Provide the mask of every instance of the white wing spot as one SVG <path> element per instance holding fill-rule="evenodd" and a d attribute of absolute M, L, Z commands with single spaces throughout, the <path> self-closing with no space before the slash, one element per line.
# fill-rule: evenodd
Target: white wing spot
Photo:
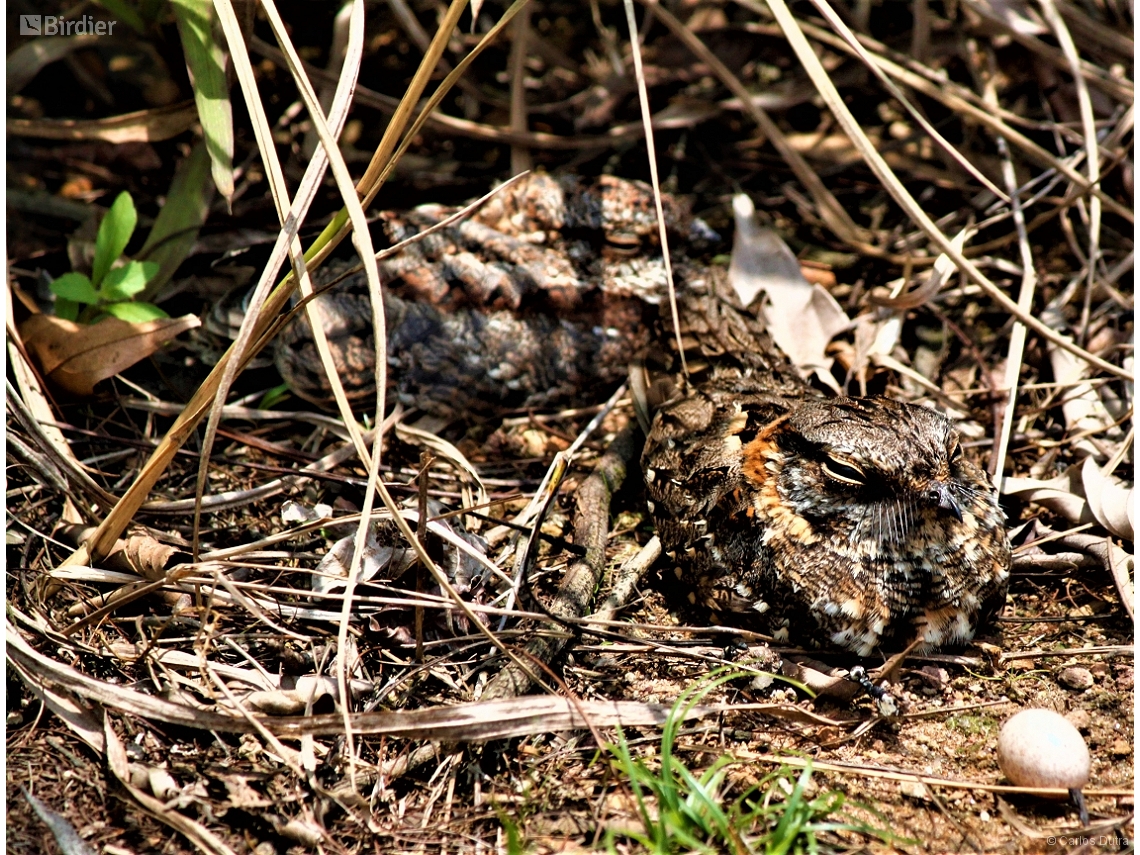
<path fill-rule="evenodd" d="M 845 600 L 840 607 L 843 613 L 854 619 L 858 619 L 862 617 L 864 613 L 864 607 L 855 600 Z"/>

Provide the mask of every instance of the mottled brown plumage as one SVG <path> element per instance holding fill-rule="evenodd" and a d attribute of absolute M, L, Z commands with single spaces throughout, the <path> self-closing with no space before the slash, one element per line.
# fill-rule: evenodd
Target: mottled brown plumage
<path fill-rule="evenodd" d="M 719 353 L 723 344 L 708 332 L 695 336 L 713 366 L 713 376 L 675 395 L 656 415 L 642 459 L 651 511 L 664 546 L 690 599 L 729 622 L 770 631 L 776 638 L 815 647 L 841 647 L 865 656 L 886 640 L 905 644 L 918 637 L 929 648 L 964 643 L 1004 604 L 1011 550 L 995 492 L 986 474 L 962 454 L 957 433 L 946 418 L 929 409 L 882 398 L 824 398 L 799 379 L 757 324 L 730 307 L 724 295 L 705 301 L 721 316 L 736 316 L 735 329 L 753 337 L 732 354 Z"/>
<path fill-rule="evenodd" d="M 778 638 L 814 646 L 837 646 L 865 655 L 887 640 L 904 644 L 918 635 L 930 648 L 965 642 L 1004 601 L 1010 556 L 1001 512 L 986 474 L 963 456 L 950 422 L 931 410 L 883 399 L 824 398 L 807 385 L 773 343 L 758 316 L 735 305 L 723 271 L 676 257 L 675 269 L 683 332 L 695 379 L 660 408 L 642 456 L 650 508 L 683 589 L 727 621 L 769 630 Z M 665 280 L 649 187 L 604 176 L 593 183 L 535 175 L 505 190 L 467 220 L 439 231 L 381 263 L 389 337 L 390 393 L 409 404 L 450 416 L 599 399 L 619 381 L 636 352 L 671 347 L 671 322 L 658 316 Z M 374 395 L 371 316 L 363 277 L 358 274 L 318 300 L 340 376 L 357 400 Z M 328 405 L 329 389 L 304 318 L 287 328 L 274 345 L 277 365 L 295 393 Z M 428 204 L 405 213 L 380 215 L 393 243 L 441 221 L 456 210 Z M 679 246 L 712 235 L 678 200 L 666 199 L 666 222 Z"/>
<path fill-rule="evenodd" d="M 576 402 L 583 391 L 615 386 L 626 376 L 630 360 L 650 342 L 665 281 L 652 194 L 648 185 L 603 176 L 589 183 L 572 176 L 533 175 L 502 190 L 464 220 L 431 233 L 379 262 L 388 328 L 389 392 L 393 399 L 445 416 L 491 415 L 510 408 L 546 406 Z M 374 343 L 368 289 L 363 275 L 357 272 L 316 300 L 338 372 L 351 401 L 363 403 L 374 397 Z M 300 315 L 274 342 L 274 358 L 279 371 L 295 394 L 322 406 L 333 407 L 333 398 L 306 317 Z M 392 244 L 423 232 L 457 212 L 457 208 L 428 204 L 406 212 L 384 212 L 379 217 Z M 675 242 L 682 246 L 717 237 L 679 200 L 666 197 L 666 222 Z M 333 262 L 317 273 L 317 285 L 342 275 L 349 265 Z"/>

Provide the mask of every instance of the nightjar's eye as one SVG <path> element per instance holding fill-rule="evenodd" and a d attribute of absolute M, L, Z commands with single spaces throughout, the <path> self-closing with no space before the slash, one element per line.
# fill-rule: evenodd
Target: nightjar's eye
<path fill-rule="evenodd" d="M 841 461 L 833 457 L 831 457 L 822 463 L 822 469 L 828 476 L 843 483 L 854 485 L 863 485 L 866 481 L 863 471 L 855 465 L 847 461 Z"/>

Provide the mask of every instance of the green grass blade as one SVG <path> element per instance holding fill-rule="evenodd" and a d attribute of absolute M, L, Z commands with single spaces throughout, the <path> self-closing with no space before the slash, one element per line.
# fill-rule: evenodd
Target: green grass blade
<path fill-rule="evenodd" d="M 770 855 L 782 855 L 792 850 L 797 840 L 804 831 L 807 817 L 802 809 L 805 791 L 812 774 L 812 767 L 810 762 L 803 770 L 792 791 L 782 806 L 782 815 L 768 843 L 766 850 Z"/>
<path fill-rule="evenodd" d="M 139 299 L 152 301 L 158 293 L 170 280 L 192 249 L 197 239 L 200 228 L 206 221 L 213 192 L 211 177 L 211 161 L 205 143 L 200 141 L 194 147 L 189 156 L 178 165 L 166 197 L 166 202 L 160 211 L 138 257 L 158 264 L 158 271 L 149 281 Z"/>
<path fill-rule="evenodd" d="M 645 770 L 633 757 L 623 731 L 619 725 L 618 730 L 618 743 L 609 746 L 610 750 L 617 758 L 630 783 L 634 798 L 641 819 L 647 830 L 651 827 L 652 821 L 644 798 L 642 784 L 645 774 Z"/>
<path fill-rule="evenodd" d="M 97 4 L 106 10 L 114 20 L 121 21 L 141 35 L 145 35 L 146 24 L 143 18 L 132 5 L 120 0 L 96 0 Z"/>
<path fill-rule="evenodd" d="M 210 0 L 172 0 L 172 6 L 175 14 L 207 148 L 211 161 L 211 170 L 216 188 L 229 203 L 234 191 L 232 162 L 234 147 L 234 138 L 231 106 L 224 67 L 225 51 L 214 35 L 215 14 Z"/>

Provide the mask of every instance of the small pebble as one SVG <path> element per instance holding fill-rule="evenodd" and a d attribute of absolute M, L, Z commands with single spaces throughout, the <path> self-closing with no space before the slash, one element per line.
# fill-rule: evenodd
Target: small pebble
<path fill-rule="evenodd" d="M 1010 781 L 1019 786 L 1071 789 L 1080 789 L 1088 783 L 1091 762 L 1088 748 L 1076 727 L 1057 712 L 1043 709 L 1028 709 L 1016 714 L 1003 725 L 998 742 L 998 764 Z"/>
<path fill-rule="evenodd" d="M 1131 743 L 1124 739 L 1115 739 L 1112 744 L 1110 750 L 1114 756 L 1131 756 L 1133 752 L 1133 747 Z"/>
<path fill-rule="evenodd" d="M 1134 668 L 1130 666 L 1126 666 L 1118 669 L 1116 679 L 1117 688 L 1121 691 L 1131 691 L 1134 686 Z"/>
<path fill-rule="evenodd" d="M 920 678 L 928 684 L 928 686 L 936 691 L 941 691 L 949 682 L 949 674 L 945 669 L 928 665 L 916 670 L 913 674 Z"/>
<path fill-rule="evenodd" d="M 547 436 L 544 432 L 534 429 L 528 429 L 523 431 L 519 439 L 522 447 L 522 452 L 525 456 L 542 458 L 545 454 L 547 445 Z"/>
<path fill-rule="evenodd" d="M 930 794 L 928 788 L 921 781 L 905 781 L 901 783 L 899 788 L 902 795 L 917 800 L 924 800 L 928 799 Z"/>
<path fill-rule="evenodd" d="M 1090 670 L 1086 668 L 1073 666 L 1066 668 L 1061 671 L 1058 679 L 1061 684 L 1071 689 L 1079 691 L 1083 691 L 1092 687 L 1094 683 L 1094 677 Z"/>
<path fill-rule="evenodd" d="M 1081 709 L 1071 710 L 1064 718 L 1080 731 L 1087 732 L 1091 724 L 1091 716 L 1087 710 Z"/>

